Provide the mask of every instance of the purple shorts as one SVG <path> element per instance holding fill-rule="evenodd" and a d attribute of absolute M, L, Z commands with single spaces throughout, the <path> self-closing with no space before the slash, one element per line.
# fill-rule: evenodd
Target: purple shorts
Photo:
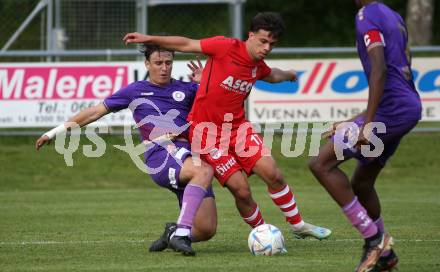
<path fill-rule="evenodd" d="M 402 138 L 415 127 L 419 120 L 405 121 L 390 121 L 390 119 L 379 116 L 376 116 L 374 122 L 380 122 L 384 124 L 386 129 L 386 133 L 378 133 L 377 129 L 373 129 L 373 133 L 383 142 L 383 151 L 376 156 L 371 157 L 363 155 L 360 149 L 352 148 L 347 148 L 344 144 L 344 142 L 349 142 L 347 133 L 339 135 L 339 139 L 335 140 L 336 134 L 331 139 L 334 143 L 336 152 L 336 148 L 342 149 L 344 159 L 354 158 L 358 159 L 361 164 L 366 165 L 376 160 L 378 160 L 381 165 L 384 166 L 388 160 L 396 151 Z M 364 123 L 364 118 L 360 117 L 353 122 L 360 128 Z M 373 150 L 379 146 L 370 145 L 370 150 Z"/>
<path fill-rule="evenodd" d="M 189 157 L 191 156 L 190 143 L 185 141 L 173 141 L 173 145 L 169 145 L 165 148 L 158 145 L 152 148 L 146 155 L 146 165 L 149 169 L 150 175 L 154 182 L 160 186 L 166 188 L 175 193 L 179 202 L 179 207 L 181 207 L 184 191 L 186 184 L 181 184 L 179 181 L 180 172 L 183 166 L 183 162 Z M 213 197 L 215 196 L 211 185 L 207 191 L 205 197 Z"/>

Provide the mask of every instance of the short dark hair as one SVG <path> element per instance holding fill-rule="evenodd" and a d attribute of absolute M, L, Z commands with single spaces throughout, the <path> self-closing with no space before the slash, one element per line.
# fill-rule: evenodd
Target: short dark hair
<path fill-rule="evenodd" d="M 277 39 L 281 37 L 283 33 L 285 28 L 284 23 L 280 14 L 275 12 L 263 12 L 259 13 L 252 19 L 250 27 L 250 31 L 253 32 L 258 32 L 260 29 L 271 32 L 272 37 Z"/>
<path fill-rule="evenodd" d="M 158 46 L 160 45 L 150 44 L 144 44 L 140 50 L 139 51 L 145 56 L 146 60 L 149 60 L 151 55 L 155 52 L 170 52 L 173 56 L 174 58 L 174 51 Z"/>

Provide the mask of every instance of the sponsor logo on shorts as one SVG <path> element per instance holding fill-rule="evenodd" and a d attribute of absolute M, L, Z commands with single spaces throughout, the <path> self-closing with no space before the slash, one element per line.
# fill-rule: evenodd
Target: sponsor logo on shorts
<path fill-rule="evenodd" d="M 226 163 L 216 166 L 216 172 L 221 176 L 223 176 L 230 168 L 236 164 L 238 163 L 236 161 L 232 156 Z"/>

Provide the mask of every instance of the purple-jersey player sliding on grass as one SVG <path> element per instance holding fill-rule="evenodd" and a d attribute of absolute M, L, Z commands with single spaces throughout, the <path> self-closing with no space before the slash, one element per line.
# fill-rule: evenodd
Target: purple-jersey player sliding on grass
<path fill-rule="evenodd" d="M 358 230 L 365 240 L 364 251 L 356 271 L 390 271 L 398 262 L 397 256 L 391 247 L 393 243 L 392 238 L 386 231 L 384 227 L 379 199 L 374 186 L 376 179 L 388 160 L 396 150 L 402 137 L 413 128 L 421 117 L 421 101 L 413 83 L 411 67 L 411 60 L 407 44 L 408 37 L 406 26 L 400 15 L 378 1 L 366 0 L 355 0 L 360 9 L 356 16 L 356 39 L 359 56 L 369 83 L 369 91 L 368 102 L 366 111 L 351 120 L 360 127 L 356 148 L 346 149 L 342 146 L 338 146 L 338 141 L 334 139 L 345 128 L 335 125 L 332 133 L 336 133 L 330 141 L 320 149 L 319 155 L 311 160 L 309 166 L 315 176 L 339 205 L 350 222 Z M 344 149 L 344 161 L 352 158 L 358 159 L 358 165 L 350 181 L 346 174 L 337 167 L 343 162 L 336 158 L 336 149 Z M 368 147 L 371 142 L 372 137 L 379 137 L 383 144 L 383 151 L 378 157 L 368 157 L 361 154 L 360 146 Z M 379 122 L 384 124 L 387 132 L 379 133 L 369 127 L 372 122 Z"/>
<path fill-rule="evenodd" d="M 35 145 L 38 150 L 58 134 L 65 132 L 75 126 L 84 126 L 97 120 L 106 114 L 128 108 L 132 110 L 133 117 L 139 128 L 142 140 L 146 143 L 145 162 L 151 177 L 157 184 L 170 190 L 176 194 L 182 211 L 176 223 L 191 227 L 191 241 L 206 241 L 215 235 L 217 223 L 217 214 L 214 196 L 211 185 L 213 174 L 212 168 L 204 162 L 197 164 L 193 161 L 190 150 L 190 145 L 185 136 L 188 127 L 186 119 L 191 109 L 198 86 L 197 84 L 180 81 L 171 78 L 174 52 L 154 45 L 147 45 L 144 51 L 146 68 L 149 72 L 149 81 L 138 81 L 133 83 L 109 96 L 100 104 L 87 108 L 71 118 L 65 123 L 46 133 L 38 139 Z M 167 222 L 164 234 L 150 246 L 150 251 L 161 251 L 169 246 L 176 250 L 172 243 L 168 244 L 169 237 L 176 229 L 176 224 Z M 189 66 L 200 80 L 202 68 L 200 61 L 198 66 L 192 62 Z M 198 200 L 194 208 L 194 199 L 203 199 L 201 204 Z"/>

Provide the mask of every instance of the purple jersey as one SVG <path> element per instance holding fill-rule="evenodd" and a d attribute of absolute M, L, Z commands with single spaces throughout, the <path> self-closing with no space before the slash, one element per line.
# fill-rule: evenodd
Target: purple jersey
<path fill-rule="evenodd" d="M 387 75 L 383 95 L 377 110 L 377 115 L 390 118 L 389 120 L 398 121 L 419 120 L 421 117 L 421 102 L 413 81 L 410 60 L 409 51 L 407 47 L 407 30 L 404 22 L 400 15 L 382 3 L 374 2 L 361 8 L 356 17 L 356 36 L 358 53 L 366 75 L 368 79 L 371 72 L 371 66 L 368 57 L 368 50 L 378 45 L 384 46 L 384 53 L 387 70 Z"/>
<path fill-rule="evenodd" d="M 165 86 L 161 86 L 153 84 L 147 81 L 137 81 L 121 89 L 105 99 L 104 104 L 108 110 L 115 112 L 130 107 L 135 121 L 139 126 L 139 130 L 143 140 L 150 141 L 162 135 L 169 133 L 179 134 L 186 133 L 187 123 L 186 119 L 193 103 L 198 85 L 194 83 L 190 83 L 172 79 L 171 83 Z"/>
<path fill-rule="evenodd" d="M 104 104 L 108 110 L 114 112 L 128 108 L 132 111 L 133 117 L 138 126 L 142 139 L 150 141 L 166 133 L 173 133 L 178 134 L 187 133 L 187 116 L 191 109 L 194 100 L 198 85 L 194 83 L 190 83 L 172 79 L 171 83 L 165 86 L 161 86 L 155 85 L 147 81 L 137 81 L 118 91 L 105 99 Z M 183 169 L 183 163 L 187 157 L 191 156 L 190 147 L 190 143 L 186 141 L 175 140 L 172 145 L 163 146 L 157 143 L 152 146 L 150 144 L 145 153 L 145 163 L 148 168 L 153 170 L 150 174 L 151 178 L 160 186 L 168 189 L 175 193 L 181 207 L 185 186 L 179 182 L 180 171 Z M 214 193 L 211 186 L 207 190 L 205 197 L 214 197 Z"/>

